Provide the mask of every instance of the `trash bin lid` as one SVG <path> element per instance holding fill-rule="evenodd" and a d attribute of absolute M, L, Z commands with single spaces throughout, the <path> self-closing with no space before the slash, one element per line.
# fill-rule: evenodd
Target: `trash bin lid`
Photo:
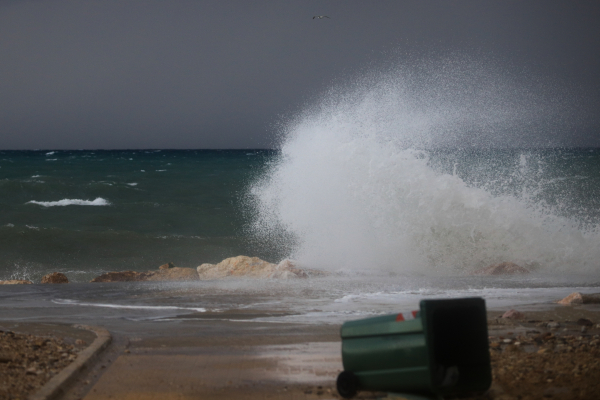
<path fill-rule="evenodd" d="M 412 312 L 387 315 L 352 321 L 348 321 L 343 324 L 341 328 L 341 338 L 344 339 L 348 338 L 376 336 L 399 334 L 419 333 L 423 332 L 422 322 L 419 311 L 412 311 Z"/>

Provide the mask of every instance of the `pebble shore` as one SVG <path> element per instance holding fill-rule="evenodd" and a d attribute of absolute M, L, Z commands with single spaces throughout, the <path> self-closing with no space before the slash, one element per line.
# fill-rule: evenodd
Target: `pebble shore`
<path fill-rule="evenodd" d="M 78 350 L 77 346 L 66 344 L 62 339 L 36 336 L 27 334 L 20 334 L 9 331 L 0 331 L 0 400 L 15 400 L 20 399 L 24 400 L 30 395 L 41 388 L 45 383 L 67 366 L 77 357 Z M 77 343 L 83 346 L 86 343 Z"/>
<path fill-rule="evenodd" d="M 550 399 L 573 400 L 593 400 L 600 391 L 600 327 L 588 320 L 568 321 L 503 321 L 499 319 L 489 321 L 490 334 L 489 338 L 493 383 L 488 392 L 468 398 L 472 400 L 546 400 Z M 79 346 L 70 345 L 59 339 L 14 333 L 10 331 L 0 332 L 0 399 L 25 399 L 76 358 Z M 332 381 L 331 385 L 317 385 L 313 388 L 304 388 L 302 395 L 322 399 L 340 398 Z M 360 392 L 356 399 L 380 398 L 383 393 Z"/>

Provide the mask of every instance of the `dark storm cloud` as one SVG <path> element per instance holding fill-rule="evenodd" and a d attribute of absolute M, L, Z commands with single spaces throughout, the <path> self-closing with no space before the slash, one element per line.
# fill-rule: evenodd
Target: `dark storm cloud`
<path fill-rule="evenodd" d="M 232 1 L 11 1 L 0 2 L 0 148 L 233 148 L 268 147 L 272 140 L 272 124 L 283 114 L 292 113 L 341 76 L 411 54 L 426 55 L 460 52 L 491 57 L 513 70 L 523 69 L 580 88 L 593 112 L 600 100 L 600 6 L 597 2 L 515 1 L 482 2 L 478 1 Z M 592 123 L 572 144 L 598 144 L 598 127 Z M 329 15 L 331 19 L 313 20 L 312 15 Z"/>

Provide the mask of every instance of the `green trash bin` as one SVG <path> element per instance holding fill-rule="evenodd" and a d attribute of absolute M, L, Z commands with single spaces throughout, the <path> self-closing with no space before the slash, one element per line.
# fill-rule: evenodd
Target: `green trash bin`
<path fill-rule="evenodd" d="M 446 300 L 421 300 L 420 311 L 376 317 L 346 322 L 341 327 L 343 371 L 337 378 L 337 389 L 342 397 L 351 398 L 360 390 L 397 392 L 441 396 L 460 396 L 483 392 L 490 387 L 492 379 L 488 344 L 487 319 L 485 301 L 480 298 L 462 298 Z"/>

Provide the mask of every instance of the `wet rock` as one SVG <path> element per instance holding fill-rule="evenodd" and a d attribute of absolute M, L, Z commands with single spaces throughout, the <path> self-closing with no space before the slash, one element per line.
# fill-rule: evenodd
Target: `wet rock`
<path fill-rule="evenodd" d="M 197 267 L 198 276 L 202 280 L 219 279 L 227 277 L 273 278 L 277 279 L 304 278 L 308 277 L 310 273 L 319 274 L 315 271 L 309 271 L 298 268 L 292 260 L 284 260 L 277 265 L 263 260 L 257 257 L 238 256 L 226 259 L 217 264 L 203 264 Z"/>
<path fill-rule="evenodd" d="M 226 277 L 227 275 L 226 271 L 223 271 L 217 268 L 217 264 L 204 263 L 197 267 L 197 272 L 199 276 L 200 280 L 205 280 L 218 279 Z"/>
<path fill-rule="evenodd" d="M 196 270 L 192 268 L 187 268 L 177 267 L 172 263 L 162 265 L 158 270 L 154 271 L 141 272 L 133 271 L 109 272 L 95 278 L 90 282 L 120 282 L 143 281 L 190 281 L 199 280 L 198 274 Z"/>
<path fill-rule="evenodd" d="M 522 313 L 513 309 L 506 311 L 502 316 L 501 318 L 509 319 L 513 319 L 518 320 L 525 319 L 525 315 Z"/>
<path fill-rule="evenodd" d="M 162 270 L 176 268 L 176 266 L 171 262 L 164 264 L 160 266 L 159 265 L 159 270 Z"/>
<path fill-rule="evenodd" d="M 574 292 L 569 295 L 558 302 L 560 304 L 567 305 L 590 304 L 600 304 L 600 293 L 592 294 L 583 294 L 579 292 Z"/>
<path fill-rule="evenodd" d="M 511 262 L 504 262 L 492 265 L 488 267 L 484 268 L 478 270 L 473 272 L 472 275 L 495 275 L 518 274 L 525 274 L 530 272 L 528 270 L 518 265 Z"/>
<path fill-rule="evenodd" d="M 67 276 L 59 272 L 53 272 L 55 273 L 48 274 L 43 277 L 41 281 L 42 284 L 54 284 L 69 283 Z"/>
<path fill-rule="evenodd" d="M 287 259 L 285 259 L 278 264 L 273 272 L 268 278 L 278 278 L 282 279 L 295 278 L 306 278 L 309 276 L 307 272 L 297 267 L 294 261 Z"/>
<path fill-rule="evenodd" d="M 33 282 L 29 280 L 0 280 L 0 285 L 7 284 L 33 284 Z"/>
<path fill-rule="evenodd" d="M 273 264 L 256 257 L 239 256 L 226 259 L 217 264 L 201 264 L 197 269 L 177 267 L 172 263 L 161 265 L 157 271 L 140 272 L 132 271 L 110 272 L 94 278 L 91 282 L 115 282 L 138 281 L 186 281 L 220 279 L 226 277 L 277 278 L 277 279 L 302 278 L 313 276 L 326 275 L 323 271 L 299 269 L 292 260 L 285 260 L 278 264 Z"/>
<path fill-rule="evenodd" d="M 153 275 L 148 276 L 146 280 L 151 281 L 191 281 L 200 279 L 196 270 L 192 268 L 187 268 L 177 267 L 173 266 L 168 268 L 160 269 L 152 274 Z M 165 265 L 173 265 L 170 263 Z"/>
<path fill-rule="evenodd" d="M 276 278 L 280 279 L 297 278 L 304 278 L 321 276 L 325 276 L 328 274 L 323 271 L 311 269 L 303 269 L 298 267 L 295 261 L 289 259 L 285 259 L 276 265 L 274 272 L 267 277 L 270 278 Z"/>
<path fill-rule="evenodd" d="M 155 272 L 147 272 L 125 271 L 119 272 L 109 272 L 101 275 L 91 280 L 90 282 L 120 282 L 143 281 L 148 280 L 149 277 L 155 274 Z"/>

